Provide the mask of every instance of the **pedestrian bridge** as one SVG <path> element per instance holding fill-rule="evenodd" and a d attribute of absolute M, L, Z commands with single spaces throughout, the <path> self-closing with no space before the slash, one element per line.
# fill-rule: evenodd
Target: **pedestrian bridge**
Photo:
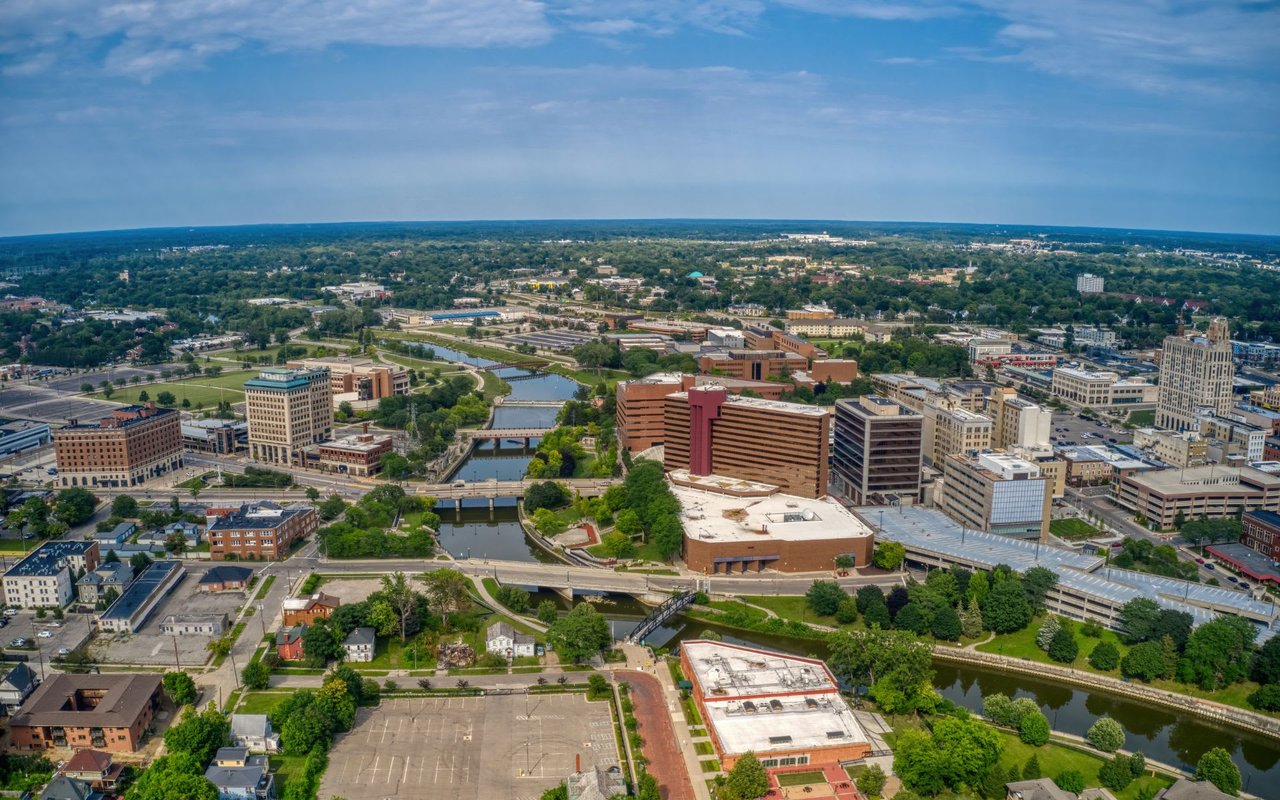
<path fill-rule="evenodd" d="M 552 428 L 498 428 L 476 429 L 458 429 L 455 434 L 461 439 L 478 440 L 523 440 L 527 444 L 529 440 L 545 436 Z"/>
<path fill-rule="evenodd" d="M 417 495 L 428 496 L 441 500 L 521 498 L 529 487 L 545 481 L 527 479 L 511 481 L 492 481 L 475 482 L 459 481 L 441 484 L 407 484 L 406 489 Z M 598 496 L 618 481 L 611 479 L 585 479 L 565 479 L 557 482 L 565 484 L 571 491 L 588 498 Z"/>

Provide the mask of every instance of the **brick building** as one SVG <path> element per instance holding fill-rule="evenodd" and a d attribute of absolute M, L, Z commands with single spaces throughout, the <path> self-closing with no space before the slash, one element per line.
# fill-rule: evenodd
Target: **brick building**
<path fill-rule="evenodd" d="M 273 503 L 265 502 L 246 504 L 237 509 L 226 511 L 211 520 L 206 532 L 213 560 L 222 560 L 232 556 L 238 559 L 279 560 L 287 555 L 294 543 L 317 531 L 319 520 L 315 510 L 308 506 L 294 505 L 283 508 Z M 211 508 L 208 513 L 220 511 Z"/>
<path fill-rule="evenodd" d="M 302 466 L 304 448 L 325 440 L 332 429 L 334 416 L 329 370 L 325 368 L 309 369 L 270 368 L 261 370 L 258 377 L 245 382 L 246 414 L 250 455 L 259 462 Z"/>
<path fill-rule="evenodd" d="M 665 436 L 665 400 L 668 395 L 702 386 L 722 386 L 735 395 L 748 390 L 764 399 L 778 399 L 788 386 L 781 383 L 736 379 L 718 376 L 671 373 L 658 373 L 647 377 L 618 383 L 616 395 L 616 418 L 618 438 L 623 447 L 634 453 L 662 444 Z"/>
<path fill-rule="evenodd" d="M 809 359 L 799 354 L 778 349 L 770 350 L 758 350 L 748 349 L 716 352 L 702 355 L 699 361 L 699 369 L 703 372 L 739 379 L 756 380 L 765 380 L 773 376 L 783 376 L 807 370 L 809 366 Z"/>
<path fill-rule="evenodd" d="M 340 605 L 340 599 L 320 592 L 305 597 L 289 598 L 285 600 L 282 606 L 283 616 L 283 622 L 285 626 L 308 625 L 321 618 L 328 619 Z"/>
<path fill-rule="evenodd" d="M 1261 510 L 1245 513 L 1242 518 L 1242 544 L 1276 561 L 1280 561 L 1280 512 Z"/>
<path fill-rule="evenodd" d="M 364 477 L 378 474 L 381 470 L 381 460 L 382 456 L 393 451 L 391 436 L 362 433 L 322 443 L 315 450 L 319 469 L 329 472 L 335 472 Z"/>
<path fill-rule="evenodd" d="M 135 486 L 183 468 L 183 446 L 179 413 L 172 409 L 161 409 L 150 403 L 144 406 L 130 406 L 118 409 L 94 423 L 80 424 L 75 418 L 53 435 L 59 486 L 66 487 L 120 488 Z"/>
<path fill-rule="evenodd" d="M 9 723 L 13 745 L 20 749 L 41 750 L 53 747 L 88 748 L 110 752 L 133 752 L 137 750 L 161 702 L 161 676 L 152 674 L 52 674 L 33 694 Z"/>
<path fill-rule="evenodd" d="M 332 398 L 335 408 L 341 401 L 358 402 L 375 401 L 395 395 L 407 395 L 410 390 L 409 372 L 406 368 L 395 364 L 380 364 L 366 358 L 338 357 L 308 358 L 288 362 L 288 367 L 303 369 L 327 369 L 329 373 Z"/>

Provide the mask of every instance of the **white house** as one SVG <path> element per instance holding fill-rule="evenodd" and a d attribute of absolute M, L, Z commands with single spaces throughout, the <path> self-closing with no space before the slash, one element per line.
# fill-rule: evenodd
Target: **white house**
<path fill-rule="evenodd" d="M 486 649 L 489 653 L 493 653 L 509 658 L 535 655 L 535 641 L 532 635 L 517 632 L 510 624 L 503 622 L 496 622 L 488 628 L 486 639 Z"/>
<path fill-rule="evenodd" d="M 233 745 L 245 748 L 251 752 L 266 753 L 277 753 L 280 748 L 279 736 L 273 732 L 269 718 L 264 714 L 232 714 L 230 721 L 230 737 Z"/>
<path fill-rule="evenodd" d="M 349 662 L 371 662 L 374 658 L 376 638 L 374 628 L 359 627 L 352 630 L 344 640 L 345 660 Z"/>

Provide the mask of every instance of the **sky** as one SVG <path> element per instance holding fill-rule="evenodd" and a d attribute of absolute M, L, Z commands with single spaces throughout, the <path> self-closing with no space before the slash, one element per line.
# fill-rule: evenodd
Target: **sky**
<path fill-rule="evenodd" d="M 270 0 L 0 0 L 0 235 L 141 227 L 313 221 L 693 217 L 948 221 L 1280 233 L 1280 0 Z"/>

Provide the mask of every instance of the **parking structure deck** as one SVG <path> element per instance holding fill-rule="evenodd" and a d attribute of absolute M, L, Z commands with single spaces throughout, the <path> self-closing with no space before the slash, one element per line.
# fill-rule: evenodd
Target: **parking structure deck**
<path fill-rule="evenodd" d="M 582 694 L 518 694 L 474 697 L 388 698 L 375 709 L 360 709 L 353 729 L 339 738 L 332 749 L 319 796 L 365 797 L 380 800 L 535 800 L 574 771 L 576 758 L 580 755 L 584 769 L 594 764 L 606 768 L 619 762 L 609 705 L 604 702 L 588 702 Z"/>

